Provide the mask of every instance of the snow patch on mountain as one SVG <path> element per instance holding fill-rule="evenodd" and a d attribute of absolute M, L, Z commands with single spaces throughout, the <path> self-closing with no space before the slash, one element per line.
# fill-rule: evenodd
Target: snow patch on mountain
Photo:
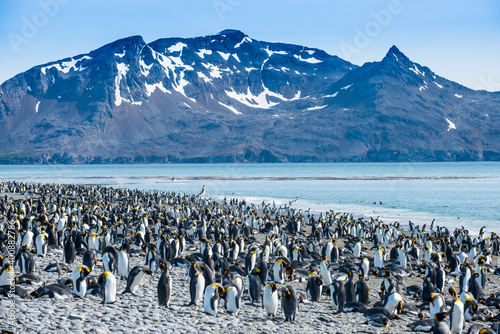
<path fill-rule="evenodd" d="M 231 106 L 225 104 L 221 102 L 219 102 L 219 104 L 225 107 L 237 115 L 242 115 L 242 113 L 240 112 L 235 108 Z"/>
<path fill-rule="evenodd" d="M 413 68 L 409 68 L 409 70 L 413 71 L 415 74 L 425 76 L 425 73 L 419 70 L 417 66 L 418 65 L 414 65 L 414 67 Z"/>
<path fill-rule="evenodd" d="M 448 123 L 448 127 L 447 131 L 450 131 L 452 129 L 456 129 L 456 127 L 454 123 L 447 118 L 445 118 Z"/>
<path fill-rule="evenodd" d="M 195 53 L 201 58 L 204 59 L 205 55 L 212 55 L 212 50 L 202 49 Z"/>
<path fill-rule="evenodd" d="M 252 39 L 246 36 L 242 39 L 243 40 L 234 46 L 235 49 L 240 47 L 243 43 L 247 42 L 252 43 L 253 41 Z"/>
<path fill-rule="evenodd" d="M 317 59 L 313 57 L 309 58 L 302 58 L 302 56 L 300 55 L 294 55 L 294 57 L 301 61 L 313 64 L 321 63 L 322 61 Z"/>
<path fill-rule="evenodd" d="M 231 55 L 230 53 L 226 53 L 218 51 L 217 51 L 220 56 L 226 61 L 228 60 Z"/>
<path fill-rule="evenodd" d="M 178 52 L 182 52 L 183 49 L 188 47 L 187 46 L 185 43 L 179 42 L 171 46 L 167 49 L 169 53 Z"/>
<path fill-rule="evenodd" d="M 65 73 L 69 73 L 69 71 L 73 69 L 75 71 L 82 71 L 86 69 L 82 67 L 82 65 L 81 61 L 87 59 L 89 60 L 93 58 L 88 56 L 84 56 L 80 58 L 71 58 L 71 60 L 67 61 L 65 61 L 44 67 L 41 68 L 41 72 L 45 75 L 46 75 L 46 70 L 50 69 L 51 68 L 55 68 L 59 71 Z M 76 65 L 79 61 L 79 65 L 77 68 Z"/>
<path fill-rule="evenodd" d="M 306 109 L 306 111 L 311 111 L 323 109 L 327 107 L 327 105 L 323 105 L 321 106 L 317 106 L 311 107 Z"/>
<path fill-rule="evenodd" d="M 241 103 L 250 107 L 255 108 L 268 109 L 279 104 L 279 103 L 275 102 L 271 102 L 268 100 L 270 91 L 266 88 L 258 96 L 254 95 L 250 92 L 250 88 L 247 88 L 247 93 L 238 93 L 233 90 L 224 92 L 231 98 Z"/>
<path fill-rule="evenodd" d="M 127 73 L 129 69 L 129 65 L 122 63 L 117 63 L 116 65 L 118 72 L 117 76 L 115 78 L 115 104 L 116 106 L 120 106 L 122 102 L 122 101 L 129 102 L 129 100 L 124 98 L 121 96 L 120 85 L 122 78 L 125 78 Z"/>
<path fill-rule="evenodd" d="M 141 72 L 143 76 L 147 77 L 149 74 L 150 70 L 153 65 L 153 63 L 149 64 L 151 65 L 146 65 L 142 58 L 141 60 L 140 58 L 139 63 L 141 68 Z"/>
<path fill-rule="evenodd" d="M 169 92 L 163 85 L 162 83 L 157 83 L 153 84 L 145 84 L 146 91 L 146 95 L 149 97 L 156 89 L 160 89 L 161 91 L 165 93 Z"/>

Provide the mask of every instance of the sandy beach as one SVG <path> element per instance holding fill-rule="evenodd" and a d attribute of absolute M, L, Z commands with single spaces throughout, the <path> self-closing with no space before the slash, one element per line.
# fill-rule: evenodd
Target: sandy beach
<path fill-rule="evenodd" d="M 202 305 L 188 306 L 190 299 L 188 269 L 172 266 L 170 270 L 172 281 L 172 294 L 169 307 L 158 306 L 157 285 L 161 270 L 150 276 L 146 275 L 136 294 L 122 294 L 126 286 L 126 280 L 117 280 L 117 298 L 114 304 L 102 304 L 100 295 L 88 295 L 83 299 L 76 296 L 70 299 L 0 297 L 0 329 L 13 330 L 8 324 L 11 302 L 15 303 L 16 333 L 121 333 L 125 332 L 138 333 L 315 333 L 399 333 L 412 332 L 407 325 L 417 320 L 417 315 L 401 314 L 399 319 L 390 320 L 388 327 L 378 327 L 368 324 L 362 313 L 333 313 L 329 296 L 323 295 L 318 302 L 308 301 L 306 290 L 307 276 L 277 286 L 292 284 L 300 294 L 305 296 L 305 301 L 299 303 L 299 310 L 295 322 L 286 322 L 280 304 L 276 318 L 267 316 L 260 303 L 252 304 L 244 291 L 239 315 L 235 316 L 227 313 L 221 305 L 216 317 L 205 313 Z M 210 226 L 216 227 L 221 223 L 222 230 L 229 221 L 241 227 L 252 211 L 241 212 L 241 201 L 230 203 L 217 202 L 203 196 L 140 192 L 102 188 L 94 186 L 69 186 L 3 183 L 1 187 L 2 210 L 0 217 L 4 231 L 10 223 L 32 216 L 30 225 L 36 229 L 39 203 L 45 205 L 45 213 L 49 220 L 57 212 L 61 213 L 60 218 L 68 211 L 79 217 L 80 222 L 75 225 L 81 227 L 85 215 L 90 212 L 97 225 L 104 219 L 110 223 L 112 214 L 127 219 L 130 228 L 127 237 L 132 237 L 140 217 L 157 218 L 161 223 L 160 229 L 165 232 L 177 230 L 170 223 L 186 220 L 201 226 L 200 222 L 185 214 L 198 212 L 208 224 L 207 238 L 215 244 L 214 234 L 210 234 Z M 63 247 L 49 247 L 46 257 L 35 256 L 36 263 L 34 274 L 47 284 L 57 283 L 58 273 L 44 271 L 45 267 L 57 260 L 62 264 L 64 260 Z M 301 214 L 288 208 L 273 208 L 268 205 L 256 207 L 255 218 L 265 220 L 267 216 L 272 218 L 268 223 L 272 225 L 279 219 Z M 404 302 L 418 306 L 422 303 L 406 293 L 405 287 L 422 284 L 420 260 L 414 263 L 413 274 L 403 278 L 405 284 L 400 286 Z M 240 251 L 238 262 L 244 266 L 248 247 L 262 248 L 268 232 L 263 232 L 264 224 L 261 229 L 253 229 L 253 234 L 246 244 L 246 249 Z M 370 289 L 368 308 L 380 301 L 379 292 L 383 278 L 371 274 L 367 282 Z M 362 258 L 373 258 L 372 244 L 367 235 L 362 256 L 354 259 L 344 256 L 351 252 L 346 250 L 339 263 L 346 261 L 359 265 Z M 186 248 L 180 257 L 185 258 L 200 251 L 200 242 L 196 236 L 188 236 L 186 240 Z M 299 234 L 288 235 L 289 239 L 307 244 L 313 226 L 303 223 Z M 484 296 L 497 291 L 499 279 L 493 272 L 487 272 L 487 284 L 482 291 Z M 145 264 L 145 255 L 137 251 L 141 248 L 133 243 L 130 268 Z M 87 278 L 95 280 L 104 270 L 101 253 L 97 252 L 97 265 Z M 299 264 L 308 271 L 310 264 L 319 269 L 318 260 L 306 259 Z M 490 327 L 495 323 L 472 320 L 465 324 L 465 332 L 473 323 Z M 446 286 L 443 294 L 449 300 L 448 288 L 452 286 L 459 290 L 459 284 L 457 279 Z M 329 239 L 322 238 L 315 243 L 319 254 Z M 339 249 L 344 249 L 347 237 L 336 238 Z M 273 252 L 268 261 L 270 269 L 277 256 Z M 73 265 L 82 263 L 82 255 L 77 254 Z M 119 249 L 122 238 L 118 238 L 111 245 Z M 36 290 L 35 285 L 21 287 L 29 292 Z M 402 232 L 409 237 L 408 224 L 404 224 Z M 63 271 L 61 277 L 71 279 L 71 273 Z M 151 242 L 156 243 L 158 236 L 153 232 Z M 23 202 L 28 212 L 23 213 L 20 207 Z M 479 310 L 488 308 L 479 302 Z M 491 267 L 496 267 L 496 254 Z M 369 220 L 362 220 L 359 224 L 367 224 Z M 421 258 L 425 252 L 420 246 Z M 155 225 L 146 227 L 154 231 Z M 396 244 L 392 239 L 390 249 Z M 490 314 L 498 313 L 493 309 Z M 382 222 L 388 225 L 394 222 Z M 16 267 L 16 276 L 20 274 Z"/>

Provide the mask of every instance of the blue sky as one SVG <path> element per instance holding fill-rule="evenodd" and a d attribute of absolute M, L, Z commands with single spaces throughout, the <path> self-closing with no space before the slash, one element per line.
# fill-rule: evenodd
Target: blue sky
<path fill-rule="evenodd" d="M 227 28 L 239 29 L 251 37 L 260 40 L 291 43 L 319 48 L 359 65 L 369 61 L 380 61 L 392 45 L 396 46 L 412 60 L 428 67 L 439 75 L 474 89 L 500 91 L 500 0 L 457 1 L 441 0 L 208 0 L 184 0 L 180 1 L 160 0 L 86 0 L 40 0 L 36 1 L 0 0 L 0 83 L 5 80 L 36 65 L 88 52 L 117 39 L 133 35 L 142 35 L 147 43 L 166 37 L 193 37 L 216 33 Z"/>

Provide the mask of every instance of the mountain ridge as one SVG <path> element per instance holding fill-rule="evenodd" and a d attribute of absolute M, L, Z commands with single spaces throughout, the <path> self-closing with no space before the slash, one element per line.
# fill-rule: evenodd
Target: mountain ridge
<path fill-rule="evenodd" d="M 500 94 L 473 90 L 439 76 L 427 67 L 413 62 L 394 45 L 381 60 L 357 66 L 319 49 L 303 46 L 254 40 L 239 30 L 227 29 L 217 34 L 191 38 L 162 38 L 147 44 L 140 35 L 122 38 L 87 53 L 36 66 L 0 84 L 0 131 L 5 134 L 0 140 L 0 163 L 118 163 L 141 162 L 250 162 L 431 161 L 500 160 L 499 106 Z"/>

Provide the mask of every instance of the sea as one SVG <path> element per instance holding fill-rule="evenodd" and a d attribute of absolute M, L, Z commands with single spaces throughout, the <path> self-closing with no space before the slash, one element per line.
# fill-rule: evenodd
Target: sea
<path fill-rule="evenodd" d="M 352 213 L 356 217 L 377 217 L 387 223 L 400 222 L 405 228 L 410 220 L 417 225 L 430 224 L 435 218 L 435 225 L 453 228 L 465 227 L 474 235 L 484 225 L 487 231 L 500 234 L 500 162 L 430 162 L 426 163 L 307 163 L 259 164 L 138 164 L 114 165 L 0 165 L 0 180 L 43 183 L 72 184 L 87 184 L 134 189 L 146 191 L 162 191 L 179 193 L 198 194 L 205 185 L 205 197 L 219 200 L 234 198 L 244 199 L 250 203 L 259 204 L 263 202 L 303 210 L 309 210 L 316 215 L 329 211 Z"/>

